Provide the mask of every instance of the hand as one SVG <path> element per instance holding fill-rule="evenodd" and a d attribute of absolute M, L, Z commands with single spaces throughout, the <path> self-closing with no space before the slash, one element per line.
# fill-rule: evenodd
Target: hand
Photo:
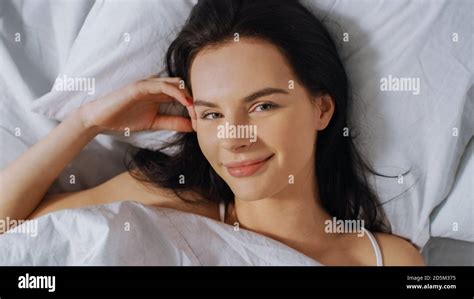
<path fill-rule="evenodd" d="M 178 87 L 181 78 L 162 78 L 152 77 L 134 83 L 84 105 L 79 108 L 79 114 L 83 123 L 86 128 L 94 128 L 101 132 L 109 130 L 116 131 L 124 131 L 127 127 L 130 131 L 159 130 L 169 130 L 187 132 L 192 132 L 196 118 L 196 114 L 192 105 L 192 100 L 187 91 Z M 173 102 L 176 100 L 186 107 L 193 121 L 185 117 L 170 115 L 159 115 L 159 108 L 160 104 Z"/>

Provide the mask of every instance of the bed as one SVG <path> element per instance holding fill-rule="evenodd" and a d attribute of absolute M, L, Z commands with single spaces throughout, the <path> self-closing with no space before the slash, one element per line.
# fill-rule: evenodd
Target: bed
<path fill-rule="evenodd" d="M 397 177 L 397 179 L 375 178 L 372 183 L 380 195 L 394 233 L 410 240 L 419 247 L 429 265 L 474 265 L 474 183 L 473 134 L 474 130 L 473 45 L 473 3 L 469 1 L 366 1 L 310 1 L 302 2 L 323 19 L 336 39 L 353 87 L 355 101 L 351 111 L 351 118 L 359 135 L 357 144 L 379 171 Z M 2 168 L 53 129 L 71 110 L 92 99 L 134 81 L 163 71 L 163 56 L 166 48 L 184 22 L 195 1 L 190 0 L 128 1 L 79 1 L 35 0 L 18 1 L 0 1 L 0 54 L 1 58 L 0 89 L 1 106 L 0 129 L 0 164 Z M 75 191 L 96 186 L 125 170 L 122 162 L 131 147 L 155 148 L 172 136 L 173 132 L 162 131 L 150 133 L 137 133 L 126 139 L 119 135 L 100 135 L 83 150 L 62 173 L 47 193 Z M 95 94 L 79 93 L 62 93 L 53 88 L 56 78 L 63 76 L 95 78 Z M 117 212 L 120 208 L 141 213 L 144 208 L 131 203 L 98 209 L 95 218 L 93 210 L 67 211 L 67 216 L 88 215 L 90 221 L 105 229 L 108 224 L 100 221 L 109 210 Z M 402 78 L 419 78 L 418 90 L 396 93 L 380 87 L 382 81 Z M 294 257 L 287 260 L 299 264 L 315 264 L 292 251 Z M 34 259 L 22 259 L 20 254 L 15 260 L 12 256 L 9 264 L 35 264 Z M 52 223 L 65 215 L 45 215 L 41 223 Z M 75 262 L 59 258 L 72 252 L 58 252 L 58 261 L 44 260 L 40 263 Z M 180 115 L 184 112 L 174 106 L 167 106 L 162 112 Z M 275 247 L 284 251 L 289 249 L 269 241 L 255 248 Z M 113 260 L 120 264 L 140 263 L 144 261 Z M 19 242 L 34 242 L 9 236 Z M 67 251 L 72 248 L 64 245 L 60 250 Z M 71 185 L 71 175 L 75 176 L 75 183 Z M 409 169 L 409 174 L 399 177 Z M 146 228 L 154 227 L 141 223 Z"/>

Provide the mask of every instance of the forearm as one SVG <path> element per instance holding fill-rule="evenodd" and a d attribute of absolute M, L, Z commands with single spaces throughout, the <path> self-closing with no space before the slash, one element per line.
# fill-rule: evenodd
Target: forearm
<path fill-rule="evenodd" d="M 80 115 L 80 111 L 76 110 L 69 115 L 66 119 L 55 128 L 45 137 L 29 149 L 0 172 L 0 219 L 4 219 L 7 217 L 14 219 L 26 219 L 28 216 L 39 204 L 49 188 L 62 171 L 87 144 L 100 132 L 97 128 L 85 126 L 81 120 Z"/>

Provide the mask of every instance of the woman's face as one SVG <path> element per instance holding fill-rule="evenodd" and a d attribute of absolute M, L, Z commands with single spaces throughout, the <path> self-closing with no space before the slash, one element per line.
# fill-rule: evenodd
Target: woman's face
<path fill-rule="evenodd" d="M 298 180 L 310 180 L 314 167 L 314 155 L 317 129 L 321 129 L 320 111 L 302 86 L 278 49 L 271 44 L 256 40 L 240 39 L 240 42 L 230 42 L 216 48 L 207 48 L 199 52 L 193 61 L 190 73 L 195 110 L 197 115 L 195 126 L 200 147 L 213 168 L 227 183 L 238 199 L 245 200 L 257 200 L 275 195 L 289 185 L 298 184 Z M 248 161 L 247 166 L 231 165 L 243 161 Z"/>

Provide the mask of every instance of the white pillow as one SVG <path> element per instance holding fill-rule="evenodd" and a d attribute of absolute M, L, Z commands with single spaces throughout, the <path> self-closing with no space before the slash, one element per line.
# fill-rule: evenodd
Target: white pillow
<path fill-rule="evenodd" d="M 472 22 L 472 4 L 468 1 L 317 1 L 305 0 L 305 5 L 316 11 L 328 26 L 341 50 L 355 96 L 350 115 L 353 130 L 360 134 L 356 141 L 362 153 L 377 170 L 385 174 L 397 176 L 410 169 L 408 174 L 400 179 L 377 178 L 374 185 L 378 190 L 395 234 L 409 238 L 421 248 L 430 237 L 430 216 L 433 210 L 449 196 L 458 167 L 462 167 L 461 158 L 474 131 L 473 108 L 473 95 L 469 91 L 473 85 L 473 61 L 472 57 L 473 37 L 469 26 Z M 467 170 L 459 173 L 456 195 L 456 202 L 448 203 L 437 214 L 437 223 L 458 221 L 461 231 L 444 230 L 442 236 L 465 240 L 474 240 L 474 231 L 472 224 L 472 197 L 457 196 L 468 193 L 466 181 L 472 182 Z M 384 90 L 382 83 L 391 78 L 418 78 L 419 87 L 414 80 L 411 90 L 393 91 Z M 393 200 L 389 200 L 406 191 L 405 195 Z"/>
<path fill-rule="evenodd" d="M 56 83 L 50 92 L 33 102 L 31 107 L 33 111 L 57 120 L 63 120 L 70 112 L 83 104 L 140 79 L 164 72 L 164 56 L 169 45 L 184 23 L 195 1 L 191 0 L 129 1 L 116 1 L 102 0 L 95 3 L 87 17 L 79 34 L 73 45 L 67 62 L 58 75 Z M 129 137 L 124 132 L 110 133 L 120 140 L 141 147 L 153 149 L 160 146 L 161 142 L 173 136 L 176 132 L 168 131 L 152 131 L 147 132 L 131 132 Z M 174 104 L 160 105 L 160 112 L 167 114 L 186 115 L 186 109 Z M 84 84 L 74 91 L 68 89 L 67 82 L 76 79 L 81 79 Z"/>
<path fill-rule="evenodd" d="M 449 195 L 445 201 L 436 208 L 431 216 L 431 236 L 447 238 L 448 237 L 460 240 L 474 242 L 474 177 L 474 139 L 472 139 L 466 149 L 456 174 L 456 179 L 451 190 Z M 471 118 L 474 114 L 474 108 L 471 107 Z M 463 213 L 457 213 L 454 211 L 466 211 Z M 472 250 L 471 257 L 474 253 Z"/>

